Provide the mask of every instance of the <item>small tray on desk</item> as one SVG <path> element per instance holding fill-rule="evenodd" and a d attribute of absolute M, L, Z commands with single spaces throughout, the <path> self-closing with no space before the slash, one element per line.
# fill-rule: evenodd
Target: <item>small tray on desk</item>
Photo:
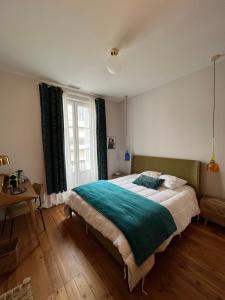
<path fill-rule="evenodd" d="M 11 196 L 12 195 L 16 195 L 26 192 L 27 188 L 25 187 L 22 187 L 18 188 L 14 190 L 10 191 Z"/>

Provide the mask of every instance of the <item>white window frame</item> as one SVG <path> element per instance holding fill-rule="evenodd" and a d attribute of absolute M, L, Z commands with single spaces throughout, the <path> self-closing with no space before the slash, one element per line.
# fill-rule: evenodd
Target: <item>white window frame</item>
<path fill-rule="evenodd" d="M 66 170 L 67 176 L 67 186 L 68 190 L 76 186 L 90 182 L 98 179 L 97 166 L 97 157 L 96 134 L 96 118 L 94 98 L 90 97 L 82 96 L 78 94 L 68 93 L 65 92 L 63 95 L 64 111 L 64 121 L 65 143 Z M 73 128 L 74 132 L 73 133 L 75 140 L 79 141 L 78 132 L 77 116 L 75 116 L 74 108 L 77 113 L 77 106 L 80 104 L 86 107 L 90 107 L 90 148 L 91 162 L 91 166 L 90 170 L 81 171 L 79 165 L 79 144 L 74 144 L 75 150 L 74 148 L 76 158 L 75 161 L 75 172 L 73 173 L 71 169 L 71 161 L 69 145 L 69 132 L 68 128 L 69 126 L 68 121 L 67 104 L 69 103 L 73 104 L 73 118 L 75 117 L 76 124 Z"/>

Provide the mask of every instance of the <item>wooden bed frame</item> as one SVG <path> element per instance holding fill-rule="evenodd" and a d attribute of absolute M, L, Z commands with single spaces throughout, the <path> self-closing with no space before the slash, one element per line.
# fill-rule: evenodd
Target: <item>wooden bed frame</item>
<path fill-rule="evenodd" d="M 132 164 L 131 173 L 140 173 L 147 170 L 158 171 L 165 174 L 169 174 L 187 180 L 189 185 L 195 188 L 197 196 L 200 197 L 200 163 L 199 161 L 180 159 L 170 158 L 156 157 L 135 155 L 132 158 Z M 119 264 L 123 266 L 124 264 L 122 257 L 117 248 L 113 244 L 110 240 L 103 236 L 101 233 L 85 222 L 83 218 L 74 211 L 73 211 L 78 217 L 79 221 L 87 227 L 99 241 L 116 260 Z"/>

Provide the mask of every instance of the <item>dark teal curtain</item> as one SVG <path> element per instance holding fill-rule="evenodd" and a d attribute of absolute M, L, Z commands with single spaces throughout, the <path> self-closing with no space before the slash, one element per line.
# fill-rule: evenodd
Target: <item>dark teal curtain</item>
<path fill-rule="evenodd" d="M 96 112 L 96 125 L 97 145 L 97 151 L 98 171 L 98 175 L 99 179 L 106 179 L 108 178 L 107 161 L 107 146 L 106 125 L 105 104 L 105 100 L 100 98 L 96 98 L 95 100 Z"/>
<path fill-rule="evenodd" d="M 42 135 L 44 155 L 45 165 L 47 192 L 49 194 L 55 193 L 62 192 L 67 190 L 66 177 L 65 161 L 64 142 L 64 130 L 63 107 L 63 103 L 62 96 L 63 92 L 61 88 L 53 86 L 50 86 L 42 82 L 39 86 L 41 107 Z"/>

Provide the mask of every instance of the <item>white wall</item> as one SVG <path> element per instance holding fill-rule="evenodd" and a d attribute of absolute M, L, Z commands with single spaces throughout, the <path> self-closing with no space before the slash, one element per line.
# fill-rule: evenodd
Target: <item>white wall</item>
<path fill-rule="evenodd" d="M 213 100 L 212 96 L 213 82 L 213 69 L 212 66 L 179 79 L 161 87 L 153 89 L 148 92 L 129 100 L 128 107 L 128 130 L 129 142 L 133 153 L 146 155 L 192 159 L 201 161 L 205 164 L 209 161 L 211 154 L 212 114 L 212 110 Z M 216 91 L 216 120 L 215 124 L 216 144 L 216 157 L 220 167 L 220 173 L 212 173 L 206 172 L 206 166 L 203 164 L 201 177 L 202 187 L 202 192 L 209 195 L 213 195 L 225 198 L 225 60 L 217 62 Z"/>
<path fill-rule="evenodd" d="M 12 170 L 23 169 L 25 174 L 30 178 L 32 182 L 43 182 L 44 178 L 44 167 L 42 146 L 41 133 L 41 127 L 40 104 L 38 86 L 35 81 L 24 77 L 10 74 L 4 72 L 0 72 L 0 154 L 5 154 L 9 156 Z"/>
<path fill-rule="evenodd" d="M 23 169 L 25 174 L 29 177 L 32 182 L 44 182 L 44 165 L 42 144 L 41 125 L 40 102 L 37 81 L 32 79 L 0 71 L 0 154 L 6 154 L 9 156 L 12 170 Z M 123 103 L 113 102 L 107 99 L 106 104 L 107 132 L 108 135 L 116 136 L 117 140 L 117 150 L 108 150 L 108 169 L 109 177 L 114 172 L 120 169 L 120 161 L 122 156 L 123 150 L 124 133 L 123 128 Z"/>
<path fill-rule="evenodd" d="M 111 149 L 107 150 L 108 162 L 108 177 L 111 178 L 112 174 L 117 171 L 125 171 L 124 159 L 125 143 L 124 119 L 124 103 L 123 101 L 119 102 L 110 101 L 110 98 L 106 98 L 106 114 L 107 132 L 107 136 L 115 136 L 116 138 L 116 149 Z"/>

